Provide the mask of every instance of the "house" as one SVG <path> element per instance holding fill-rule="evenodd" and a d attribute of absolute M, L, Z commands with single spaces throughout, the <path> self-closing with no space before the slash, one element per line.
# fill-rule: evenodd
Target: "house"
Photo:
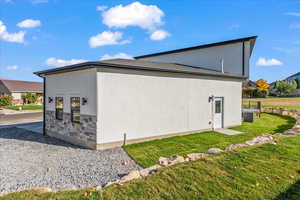
<path fill-rule="evenodd" d="M 40 97 L 38 101 L 39 104 L 42 104 L 43 92 L 43 83 L 39 82 L 20 81 L 16 80 L 1 80 L 0 78 L 0 97 L 1 95 L 8 96 L 12 96 L 13 98 L 13 104 L 17 104 L 16 105 L 25 103 L 23 101 L 22 95 L 27 93 L 31 93 L 38 94 Z"/>
<path fill-rule="evenodd" d="M 284 79 L 286 81 L 296 81 L 297 85 L 297 89 L 293 92 L 294 93 L 290 95 L 293 96 L 300 96 L 300 72 L 297 73 L 292 75 Z M 270 94 L 273 95 L 278 95 L 275 89 L 275 86 L 276 82 L 274 82 L 270 84 Z"/>
<path fill-rule="evenodd" d="M 58 68 L 35 72 L 38 76 L 43 77 L 45 88 L 44 134 L 64 140 L 74 144 L 94 149 L 103 149 L 121 145 L 125 142 L 129 143 L 195 132 L 202 130 L 208 130 L 241 125 L 242 91 L 242 82 L 249 77 L 249 60 L 257 37 L 250 37 L 240 39 L 182 49 L 137 57 L 133 60 L 125 59 L 116 59 L 93 62 L 87 62 Z"/>
<path fill-rule="evenodd" d="M 290 76 L 284 80 L 291 81 L 296 81 L 297 85 L 297 88 L 292 95 L 295 96 L 300 96 L 300 72 L 299 72 L 295 74 Z"/>
<path fill-rule="evenodd" d="M 251 98 L 255 96 L 255 92 L 257 88 L 258 88 L 256 83 L 250 80 L 245 80 L 242 84 L 243 96 L 242 94 L 243 98 Z"/>

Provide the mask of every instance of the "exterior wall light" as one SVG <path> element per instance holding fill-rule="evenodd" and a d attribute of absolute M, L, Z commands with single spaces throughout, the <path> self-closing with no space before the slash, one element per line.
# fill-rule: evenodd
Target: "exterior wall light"
<path fill-rule="evenodd" d="M 48 103 L 52 103 L 53 102 L 53 98 L 52 97 L 48 97 Z"/>
<path fill-rule="evenodd" d="M 214 96 L 213 95 L 208 97 L 210 98 L 208 99 L 210 103 L 211 102 L 214 101 Z"/>
<path fill-rule="evenodd" d="M 86 105 L 88 100 L 86 99 L 88 98 L 83 97 L 82 100 L 82 105 Z"/>

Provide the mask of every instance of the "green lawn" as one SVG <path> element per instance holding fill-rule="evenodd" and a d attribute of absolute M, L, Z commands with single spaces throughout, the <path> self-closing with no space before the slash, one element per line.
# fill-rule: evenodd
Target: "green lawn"
<path fill-rule="evenodd" d="M 43 108 L 43 106 L 41 105 L 18 105 L 14 106 L 4 106 L 4 108 L 14 110 L 19 110 L 20 106 L 22 109 L 23 110 L 42 110 Z"/>
<path fill-rule="evenodd" d="M 296 137 L 281 138 L 276 145 L 265 145 L 257 147 L 250 147 L 242 148 L 236 151 L 220 154 L 200 160 L 194 162 L 184 163 L 169 167 L 160 169 L 156 174 L 121 185 L 115 185 L 108 187 L 101 191 L 86 190 L 52 193 L 44 193 L 28 191 L 11 194 L 2 198 L 7 200 L 28 199 L 32 200 L 47 199 L 58 200 L 65 199 L 92 200 L 132 199 L 147 200 L 151 199 L 178 200 L 186 199 L 211 200 L 300 200 L 300 136 Z"/>
<path fill-rule="evenodd" d="M 262 118 L 257 119 L 255 123 L 245 123 L 241 126 L 232 128 L 236 130 L 243 132 L 245 134 L 234 135 L 236 136 L 230 136 L 211 131 L 193 134 L 162 139 L 140 143 L 128 145 L 123 148 L 128 152 L 128 154 L 137 161 L 137 163 L 144 167 L 148 167 L 152 165 L 156 164 L 160 156 L 169 157 L 175 155 L 186 155 L 190 153 L 199 152 L 204 152 L 213 147 L 223 148 L 231 144 L 240 143 L 252 138 L 263 133 L 270 133 L 272 134 L 283 131 L 290 128 L 294 125 L 295 121 L 293 118 L 283 116 L 268 114 L 262 114 Z"/>

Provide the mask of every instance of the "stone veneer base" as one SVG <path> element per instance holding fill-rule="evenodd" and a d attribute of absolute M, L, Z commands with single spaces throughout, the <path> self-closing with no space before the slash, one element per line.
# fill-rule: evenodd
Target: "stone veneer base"
<path fill-rule="evenodd" d="M 93 149 L 97 149 L 96 141 L 97 135 L 97 125 L 96 116 L 86 115 L 81 115 L 80 123 L 72 122 L 70 113 L 63 113 L 63 120 L 57 120 L 55 116 L 55 111 L 46 111 L 45 115 L 46 135 L 60 139 L 73 144 L 87 148 Z"/>

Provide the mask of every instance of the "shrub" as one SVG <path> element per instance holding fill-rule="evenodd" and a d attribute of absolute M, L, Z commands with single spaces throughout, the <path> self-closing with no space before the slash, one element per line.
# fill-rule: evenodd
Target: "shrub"
<path fill-rule="evenodd" d="M 0 106 L 2 107 L 3 106 L 7 106 L 12 105 L 12 98 L 13 100 L 12 96 L 0 96 Z"/>
<path fill-rule="evenodd" d="M 26 94 L 22 95 L 22 97 L 25 103 L 28 104 L 35 104 L 37 102 L 38 98 L 37 94 L 29 93 L 24 93 Z"/>

